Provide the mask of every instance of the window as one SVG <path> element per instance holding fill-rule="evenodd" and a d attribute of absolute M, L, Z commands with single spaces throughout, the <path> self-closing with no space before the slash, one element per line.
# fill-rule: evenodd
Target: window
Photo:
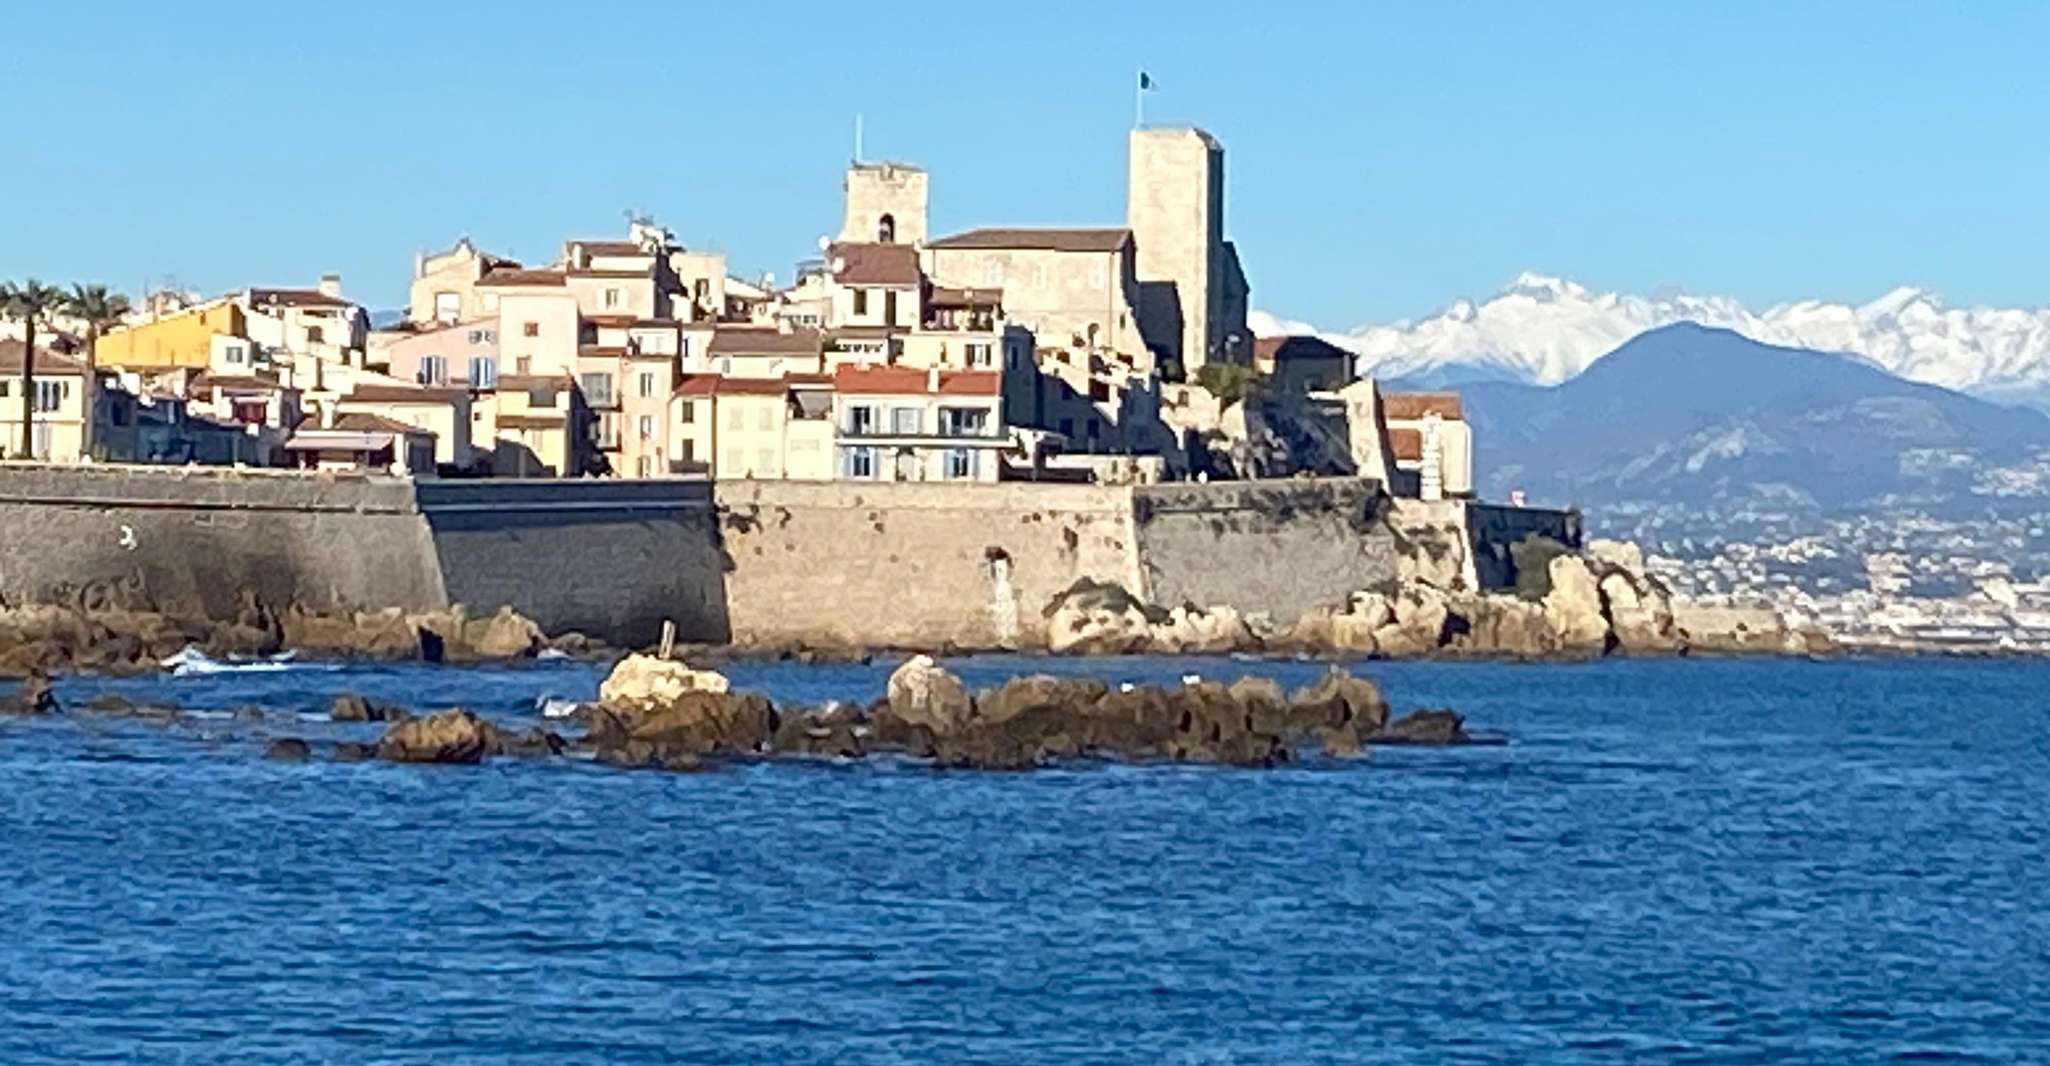
<path fill-rule="evenodd" d="M 617 416 L 614 412 L 601 412 L 596 424 L 599 447 L 615 450 L 619 445 L 619 426 Z"/>
<path fill-rule="evenodd" d="M 447 365 L 445 357 L 438 355 L 425 355 L 421 357 L 416 379 L 420 384 L 437 385 L 447 384 Z"/>
<path fill-rule="evenodd" d="M 638 376 L 638 395 L 642 398 L 650 398 L 654 396 L 656 386 L 655 382 L 656 376 L 653 372 L 643 371 Z"/>
<path fill-rule="evenodd" d="M 874 408 L 867 405 L 856 405 L 848 407 L 847 430 L 852 435 L 866 435 L 874 433 L 876 421 Z"/>
<path fill-rule="evenodd" d="M 637 477 L 645 479 L 651 477 L 652 471 L 652 459 L 646 455 L 637 457 L 636 466 Z"/>
<path fill-rule="evenodd" d="M 776 413 L 771 407 L 765 406 L 759 410 L 758 423 L 759 430 L 771 431 L 776 428 Z"/>
<path fill-rule="evenodd" d="M 978 408 L 943 408 L 941 414 L 943 434 L 950 436 L 980 436 L 986 434 L 989 423 L 989 411 Z"/>
<path fill-rule="evenodd" d="M 486 356 L 471 356 L 468 361 L 468 380 L 475 388 L 494 388 L 497 381 L 497 359 Z"/>
<path fill-rule="evenodd" d="M 730 475 L 738 475 L 743 473 L 743 463 L 741 449 L 734 447 L 730 447 L 725 450 L 723 471 Z"/>
<path fill-rule="evenodd" d="M 853 314 L 858 316 L 867 314 L 867 290 L 858 288 L 852 290 L 852 306 Z"/>
<path fill-rule="evenodd" d="M 523 375 L 531 374 L 531 356 L 516 356 L 515 364 L 517 373 Z"/>
<path fill-rule="evenodd" d="M 893 433 L 899 435 L 914 435 L 921 432 L 922 412 L 918 407 L 896 407 L 891 410 L 891 428 Z"/>
<path fill-rule="evenodd" d="M 444 323 L 453 324 L 460 318 L 461 304 L 461 297 L 459 293 L 451 291 L 441 291 L 435 293 L 433 300 L 434 308 L 434 319 Z"/>
<path fill-rule="evenodd" d="M 691 439 L 683 439 L 680 444 L 680 457 L 682 462 L 694 462 L 696 458 L 695 453 L 695 441 Z"/>
<path fill-rule="evenodd" d="M 1062 435 L 1067 437 L 1072 438 L 1074 434 L 1074 423 L 1072 418 L 1063 418 L 1059 420 L 1059 430 Z"/>
<path fill-rule="evenodd" d="M 731 408 L 728 423 L 729 429 L 738 431 L 745 429 L 744 410 L 737 404 Z"/>
<path fill-rule="evenodd" d="M 59 381 L 35 380 L 34 410 L 39 413 L 54 412 L 71 393 L 71 387 L 69 381 Z"/>
<path fill-rule="evenodd" d="M 1092 380 L 1089 387 L 1089 394 L 1092 401 L 1101 402 L 1108 402 L 1111 398 L 1110 386 L 1105 382 L 1098 380 Z"/>
<path fill-rule="evenodd" d="M 603 305 L 607 308 L 615 308 L 620 304 L 622 292 L 619 288 L 606 288 L 603 293 Z"/>
<path fill-rule="evenodd" d="M 987 368 L 993 365 L 992 346 L 987 343 L 969 343 L 965 345 L 966 363 L 970 368 Z"/>
<path fill-rule="evenodd" d="M 595 407 L 611 406 L 614 400 L 613 377 L 607 372 L 592 372 L 580 375 L 580 383 L 585 394 L 587 403 Z"/>
<path fill-rule="evenodd" d="M 246 351 L 244 347 L 239 345 L 233 345 L 223 348 L 223 357 L 225 362 L 232 365 L 240 365 L 244 363 L 246 358 Z"/>
<path fill-rule="evenodd" d="M 467 334 L 467 342 L 473 345 L 481 343 L 483 339 L 483 330 L 470 330 Z"/>
<path fill-rule="evenodd" d="M 641 415 L 638 419 L 638 432 L 640 441 L 653 441 L 656 436 L 655 418 L 651 415 Z"/>
<path fill-rule="evenodd" d="M 684 400 L 680 408 L 680 423 L 685 424 L 693 424 L 696 420 L 696 401 L 690 400 Z"/>
<path fill-rule="evenodd" d="M 975 453 L 968 449 L 951 449 L 946 453 L 945 476 L 951 479 L 969 479 L 975 476 Z"/>
<path fill-rule="evenodd" d="M 766 448 L 758 450 L 757 457 L 757 470 L 766 476 L 775 466 L 773 450 Z"/>
<path fill-rule="evenodd" d="M 0 378 L 0 398 L 7 398 L 11 396 L 11 381 Z"/>
<path fill-rule="evenodd" d="M 539 323 L 533 322 L 527 322 L 522 325 L 523 336 L 530 338 L 539 337 Z"/>
<path fill-rule="evenodd" d="M 872 448 L 861 447 L 848 450 L 847 475 L 854 478 L 875 478 L 875 454 Z"/>
<path fill-rule="evenodd" d="M 313 344 L 322 343 L 324 339 L 324 332 L 322 327 L 318 326 L 309 326 L 306 330 L 306 339 L 309 344 Z"/>
<path fill-rule="evenodd" d="M 894 327 L 897 323 L 897 309 L 898 303 L 896 290 L 884 290 L 884 321 L 886 325 Z"/>
<path fill-rule="evenodd" d="M 896 223 L 892 214 L 886 213 L 879 218 L 877 239 L 879 243 L 890 244 L 896 241 Z"/>

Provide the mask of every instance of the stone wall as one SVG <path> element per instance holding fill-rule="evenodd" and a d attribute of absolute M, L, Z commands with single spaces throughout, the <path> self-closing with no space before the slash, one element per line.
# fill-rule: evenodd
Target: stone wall
<path fill-rule="evenodd" d="M 177 613 L 231 618 L 246 596 L 280 607 L 295 603 L 320 612 L 373 604 L 423 610 L 445 605 L 447 596 L 427 531 L 415 508 L 409 485 L 393 479 L 237 472 L 211 468 L 138 468 L 4 464 L 0 474 L 0 601 L 148 608 Z"/>
<path fill-rule="evenodd" d="M 967 484 L 728 481 L 716 488 L 722 545 L 732 564 L 726 582 L 732 638 L 743 643 L 798 641 L 821 644 L 926 645 L 949 641 L 965 646 L 1029 645 L 1043 640 L 1045 606 L 1081 577 L 1132 586 L 1138 579 L 1129 489 L 1034 483 Z"/>
<path fill-rule="evenodd" d="M 1146 600 L 1163 606 L 1234 607 L 1243 613 L 1266 612 L 1278 622 L 1290 622 L 1309 610 L 1342 603 L 1352 591 L 1392 588 L 1397 575 L 1393 539 L 1377 520 L 1384 498 L 1377 482 L 1351 478 L 1147 486 L 1132 490 L 1143 582 L 1137 590 Z"/>

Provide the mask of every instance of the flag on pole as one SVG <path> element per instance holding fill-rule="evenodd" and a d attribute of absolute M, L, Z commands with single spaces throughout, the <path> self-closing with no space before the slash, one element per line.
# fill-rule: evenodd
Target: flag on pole
<path fill-rule="evenodd" d="M 1157 86 L 1155 82 L 1148 73 L 1142 70 L 1138 75 L 1138 88 L 1142 91 L 1149 91 L 1156 90 Z"/>
<path fill-rule="evenodd" d="M 1144 127 L 1144 105 L 1145 93 L 1157 90 L 1157 84 L 1145 70 L 1138 71 L 1138 80 L 1135 92 L 1135 107 L 1134 128 Z"/>

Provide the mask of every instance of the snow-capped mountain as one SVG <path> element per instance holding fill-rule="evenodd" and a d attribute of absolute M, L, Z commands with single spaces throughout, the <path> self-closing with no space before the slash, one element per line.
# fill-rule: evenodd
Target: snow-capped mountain
<path fill-rule="evenodd" d="M 1430 317 L 1334 334 L 1255 311 L 1250 322 L 1256 335 L 1312 333 L 1359 354 L 1362 371 L 1383 378 L 1416 378 L 1454 382 L 1489 378 L 1552 386 L 1577 376 L 1601 356 L 1649 329 L 1684 321 L 1731 330 L 1752 339 L 1780 346 L 1851 353 L 1907 380 L 1939 385 L 1991 399 L 2050 407 L 2050 309 L 1949 308 L 1934 294 L 1904 286 L 1859 307 L 1807 299 L 1754 312 L 1733 298 L 1666 293 L 1649 296 L 1594 292 L 1569 280 L 1526 272 L 1484 302 L 1460 299 Z"/>

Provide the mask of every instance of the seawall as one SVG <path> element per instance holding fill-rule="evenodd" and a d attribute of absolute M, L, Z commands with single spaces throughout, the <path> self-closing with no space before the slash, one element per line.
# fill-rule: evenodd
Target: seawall
<path fill-rule="evenodd" d="M 551 631 L 580 630 L 621 644 L 649 643 L 669 619 L 687 641 L 989 647 L 1043 644 L 1051 608 L 1077 581 L 1114 582 L 1151 604 L 1232 607 L 1285 623 L 1364 588 L 1390 589 L 1411 574 L 1417 529 L 1449 541 L 1447 562 L 1473 581 L 1492 577 L 1483 527 L 1524 530 L 1512 517 L 1472 518 L 1473 505 L 1396 506 L 1370 481 L 1332 479 L 1120 487 L 1026 483 L 952 484 L 654 481 L 449 481 L 219 469 L 0 465 L 0 604 L 48 602 L 230 617 L 247 602 L 331 612 L 392 607 L 424 611 L 460 602 L 480 612 L 510 605 Z"/>

